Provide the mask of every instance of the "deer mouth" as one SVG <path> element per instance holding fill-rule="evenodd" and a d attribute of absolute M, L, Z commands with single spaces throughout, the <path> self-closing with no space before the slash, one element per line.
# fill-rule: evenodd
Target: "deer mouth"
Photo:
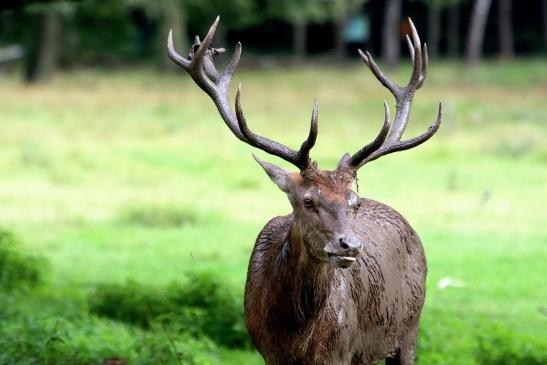
<path fill-rule="evenodd" d="M 358 258 L 351 256 L 345 256 L 333 254 L 328 254 L 329 260 L 333 265 L 339 268 L 347 268 L 351 266 L 356 260 Z"/>

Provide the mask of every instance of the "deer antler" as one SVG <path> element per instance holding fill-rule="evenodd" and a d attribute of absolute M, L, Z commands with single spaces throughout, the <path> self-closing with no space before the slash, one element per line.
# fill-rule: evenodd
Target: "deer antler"
<path fill-rule="evenodd" d="M 413 64 L 413 70 L 409 81 L 406 87 L 399 86 L 385 76 L 377 65 L 368 51 L 363 52 L 359 50 L 360 55 L 379 82 L 387 88 L 395 98 L 396 104 L 396 114 L 391 127 L 389 123 L 390 116 L 387 104 L 384 100 L 385 114 L 385 121 L 382 129 L 374 141 L 355 153 L 347 162 L 349 166 L 356 170 L 365 164 L 387 154 L 416 147 L 431 138 L 439 128 L 442 118 L 442 107 L 440 103 L 436 121 L 429 127 L 427 131 L 416 137 L 403 141 L 401 139 L 407 125 L 413 97 L 416 90 L 422 86 L 426 78 L 428 63 L 428 56 L 426 44 L 421 45 L 420 39 L 413 22 L 408 18 L 412 34 L 412 42 L 408 34 L 406 38 Z"/>
<path fill-rule="evenodd" d="M 314 103 L 309 135 L 298 151 L 292 149 L 273 140 L 254 134 L 248 127 L 243 114 L 240 101 L 241 85 L 238 89 L 236 96 L 236 114 L 230 107 L 229 89 L 240 59 L 242 47 L 240 41 L 236 45 L 235 51 L 229 64 L 220 76 L 214 64 L 213 57 L 226 51 L 222 48 L 218 49 L 210 47 L 215 32 L 219 22 L 218 15 L 202 43 L 197 35 L 187 59 L 177 53 L 173 46 L 172 31 L 170 31 L 167 42 L 168 54 L 171 60 L 184 69 L 201 89 L 205 91 L 213 101 L 225 123 L 235 136 L 242 141 L 252 146 L 279 157 L 293 164 L 302 170 L 310 164 L 309 152 L 314 145 L 317 137 L 317 119 L 318 111 L 317 104 Z"/>

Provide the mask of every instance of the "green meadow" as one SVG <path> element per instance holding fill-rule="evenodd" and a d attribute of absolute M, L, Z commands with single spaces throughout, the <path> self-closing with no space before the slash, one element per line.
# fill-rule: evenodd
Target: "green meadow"
<path fill-rule="evenodd" d="M 159 74 L 147 69 L 119 71 L 77 70 L 59 75 L 48 85 L 27 87 L 14 77 L 0 76 L 0 364 L 237 364 L 263 364 L 261 357 L 250 347 L 242 322 L 242 300 L 248 260 L 257 233 L 271 217 L 290 213 L 290 205 L 251 157 L 251 153 L 290 169 L 286 163 L 239 142 L 223 124 L 210 100 L 184 73 Z M 547 65 L 543 58 L 510 63 L 486 62 L 471 73 L 457 63 L 432 62 L 427 82 L 416 95 L 406 137 L 421 133 L 435 120 L 438 102 L 443 102 L 444 121 L 437 135 L 419 148 L 382 157 L 359 171 L 359 195 L 387 203 L 405 216 L 420 235 L 426 250 L 429 268 L 426 303 L 422 316 L 417 364 L 544 364 L 547 359 Z M 248 123 L 254 131 L 291 146 L 299 146 L 307 134 L 313 98 L 319 102 L 319 137 L 311 156 L 325 169 L 333 169 L 344 152 L 354 152 L 375 137 L 383 121 L 382 99 L 387 99 L 395 114 L 391 95 L 376 81 L 365 66 L 358 62 L 337 66 L 314 66 L 284 69 L 240 70 L 234 83 L 242 82 L 242 101 Z M 401 83 L 407 80 L 411 68 L 407 63 L 392 76 Z"/>

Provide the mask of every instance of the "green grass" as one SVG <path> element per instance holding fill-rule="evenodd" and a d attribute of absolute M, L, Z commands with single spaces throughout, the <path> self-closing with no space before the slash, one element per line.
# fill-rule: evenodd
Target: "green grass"
<path fill-rule="evenodd" d="M 36 333 L 36 341 L 29 340 L 28 346 L 44 346 L 57 330 L 54 323 L 68 321 L 63 328 L 70 333 L 64 343 L 75 344 L 84 358 L 97 363 L 108 357 L 123 356 L 139 361 L 135 346 L 146 331 L 88 314 L 88 297 L 99 284 L 123 284 L 129 279 L 147 286 L 164 287 L 175 281 L 184 283 L 192 272 L 206 272 L 221 277 L 236 295 L 242 295 L 248 259 L 257 233 L 270 217 L 290 212 L 289 203 L 250 157 L 254 150 L 236 140 L 222 123 L 209 99 L 185 76 L 161 76 L 145 70 L 110 73 L 90 70 L 60 75 L 51 84 L 30 88 L 13 78 L 0 78 L 0 226 L 16 233 L 27 252 L 47 259 L 49 272 L 41 289 L 1 295 L 6 305 L 24 319 L 0 311 L 8 335 L 19 332 Z M 477 364 L 485 330 L 500 325 L 515 335 L 547 343 L 547 292 L 545 288 L 547 245 L 545 210 L 547 197 L 547 67 L 544 60 L 529 60 L 516 63 L 489 63 L 470 74 L 458 64 L 432 62 L 428 81 L 416 96 L 407 135 L 419 134 L 434 120 L 438 101 L 444 102 L 444 125 L 432 140 L 417 149 L 385 157 L 363 168 L 358 175 L 361 195 L 388 203 L 402 213 L 420 234 L 426 249 L 429 268 L 427 300 L 423 314 L 419 364 Z M 237 79 L 243 83 L 242 100 L 249 124 L 256 132 L 297 147 L 306 135 L 314 96 L 320 104 L 320 132 L 313 156 L 323 168 L 333 168 L 344 152 L 354 152 L 376 135 L 383 119 L 382 98 L 392 99 L 360 63 L 334 67 L 239 72 Z M 220 347 L 210 361 L 226 364 L 261 364 L 257 353 Z M 462 287 L 437 288 L 438 281 L 448 277 L 458 281 Z M 75 348 L 57 346 L 52 353 L 70 359 Z M 398 81 L 406 80 L 408 64 L 393 76 Z M 189 345 L 192 351 L 207 353 L 207 345 Z M 260 157 L 287 167 L 285 163 L 259 152 Z M 11 363 L 0 357 L 0 364 Z"/>

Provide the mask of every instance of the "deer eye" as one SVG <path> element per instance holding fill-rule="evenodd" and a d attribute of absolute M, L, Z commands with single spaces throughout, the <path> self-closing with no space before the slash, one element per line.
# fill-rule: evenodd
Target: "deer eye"
<path fill-rule="evenodd" d="M 304 197 L 303 202 L 304 207 L 309 208 L 313 208 L 313 199 L 312 201 L 311 197 Z"/>

